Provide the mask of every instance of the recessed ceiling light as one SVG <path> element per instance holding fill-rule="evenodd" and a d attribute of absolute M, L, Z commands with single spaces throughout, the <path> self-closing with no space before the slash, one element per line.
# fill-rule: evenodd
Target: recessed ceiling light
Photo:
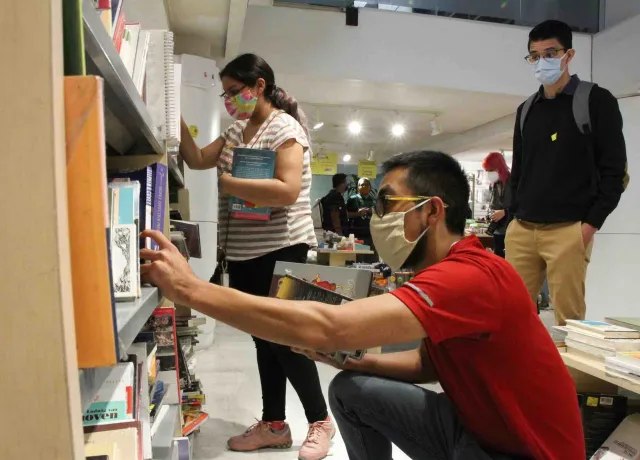
<path fill-rule="evenodd" d="M 362 128 L 361 124 L 357 121 L 353 121 L 349 123 L 348 128 L 350 132 L 351 133 L 355 135 L 359 134 L 361 132 Z"/>
<path fill-rule="evenodd" d="M 321 129 L 324 125 L 324 122 L 320 121 L 321 122 L 317 122 L 313 127 L 313 130 L 317 130 Z"/>
<path fill-rule="evenodd" d="M 401 136 L 405 133 L 405 126 L 399 123 L 397 123 L 393 125 L 391 130 L 392 134 L 396 137 L 400 137 Z"/>
<path fill-rule="evenodd" d="M 351 159 L 351 155 L 349 154 L 345 154 L 343 157 L 343 161 L 345 162 L 349 162 Z"/>

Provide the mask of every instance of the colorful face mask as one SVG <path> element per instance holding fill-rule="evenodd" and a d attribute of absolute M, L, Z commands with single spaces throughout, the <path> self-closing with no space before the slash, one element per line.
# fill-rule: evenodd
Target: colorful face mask
<path fill-rule="evenodd" d="M 258 100 L 257 96 L 254 96 L 248 88 L 228 99 L 225 99 L 225 107 L 230 116 L 237 120 L 246 120 L 251 117 L 255 109 Z"/>

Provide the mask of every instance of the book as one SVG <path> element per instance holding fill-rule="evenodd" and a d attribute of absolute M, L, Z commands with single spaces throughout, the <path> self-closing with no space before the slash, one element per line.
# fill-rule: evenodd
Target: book
<path fill-rule="evenodd" d="M 122 4 L 124 0 L 112 0 L 112 39 L 117 52 L 120 53 L 124 34 L 126 21 L 125 20 L 125 14 L 122 8 Z"/>
<path fill-rule="evenodd" d="M 85 446 L 89 444 L 113 444 L 117 445 L 118 460 L 143 460 L 140 439 L 140 423 L 136 421 L 130 421 L 108 425 L 97 425 L 84 427 L 84 438 Z"/>
<path fill-rule="evenodd" d="M 618 351 L 640 351 L 640 339 L 613 339 L 603 338 L 600 334 L 589 331 L 585 329 L 581 329 L 569 326 L 553 326 L 553 336 L 565 340 L 567 337 L 573 341 L 615 352 Z"/>
<path fill-rule="evenodd" d="M 176 104 L 175 70 L 173 52 L 174 46 L 173 33 L 165 30 L 148 30 L 150 36 L 147 56 L 146 69 L 145 100 L 154 125 L 154 131 L 158 138 L 167 142 L 168 147 L 178 147 L 180 139 L 175 137 L 176 131 L 180 126 L 179 109 Z"/>
<path fill-rule="evenodd" d="M 130 362 L 120 363 L 112 368 L 108 376 L 103 383 L 89 406 L 83 416 L 83 426 L 94 425 L 124 421 L 133 419 L 133 410 L 134 406 L 133 397 L 134 375 L 134 363 Z"/>
<path fill-rule="evenodd" d="M 164 233 L 165 229 L 165 212 L 167 196 L 168 177 L 167 179 L 168 170 L 167 166 L 161 163 L 157 163 L 152 166 L 154 170 L 154 189 L 153 200 L 152 221 L 151 228 Z M 152 241 L 151 243 L 152 249 L 158 249 L 158 245 Z"/>
<path fill-rule="evenodd" d="M 67 202 L 68 208 L 69 239 L 77 355 L 79 367 L 86 368 L 114 366 L 118 361 L 117 330 L 114 299 L 112 288 L 109 250 L 110 234 L 109 230 L 105 140 L 104 134 L 103 79 L 92 76 L 80 77 L 64 77 L 65 112 Z"/>
<path fill-rule="evenodd" d="M 319 302 L 332 305 L 341 305 L 352 300 L 352 299 L 321 287 L 315 284 L 303 280 L 288 274 L 280 279 L 275 297 L 287 300 L 310 301 Z M 358 360 L 363 358 L 367 350 L 359 350 L 349 351 L 337 350 L 327 355 L 343 364 L 347 357 Z"/>
<path fill-rule="evenodd" d="M 610 318 L 605 318 L 605 320 L 611 324 L 631 329 L 635 330 L 640 331 L 640 318 L 634 317 L 612 317 Z"/>
<path fill-rule="evenodd" d="M 184 414 L 184 425 L 182 429 L 182 436 L 187 436 L 200 428 L 203 423 L 209 419 L 209 414 L 203 411 L 197 410 L 193 410 Z"/>
<path fill-rule="evenodd" d="M 587 458 L 590 458 L 604 443 L 626 416 L 627 406 L 627 397 L 609 394 L 589 393 L 578 393 L 578 401 L 582 418 Z"/>
<path fill-rule="evenodd" d="M 149 166 L 142 169 L 125 173 L 116 173 L 109 176 L 111 180 L 123 180 L 137 182 L 140 184 L 140 190 L 139 209 L 138 213 L 139 217 L 139 225 L 140 231 L 148 229 L 152 229 L 152 222 L 154 203 L 154 186 L 155 170 L 154 166 Z M 152 248 L 152 242 L 150 238 L 140 239 L 140 247 Z"/>
<path fill-rule="evenodd" d="M 590 460 L 640 460 L 640 414 L 636 413 L 627 416 L 606 440 L 603 444 L 594 454 Z"/>
<path fill-rule="evenodd" d="M 615 357 L 609 361 L 623 368 L 625 368 L 639 376 L 640 376 L 640 352 L 618 352 Z"/>
<path fill-rule="evenodd" d="M 142 98 L 144 94 L 144 87 L 146 72 L 146 65 L 149 46 L 150 34 L 146 30 L 141 30 L 139 34 L 135 55 L 135 62 L 134 62 L 132 78 L 135 86 Z"/>
<path fill-rule="evenodd" d="M 120 52 L 121 58 L 126 69 L 130 76 L 133 77 L 133 74 L 138 44 L 141 28 L 140 23 L 125 23 Z"/>
<path fill-rule="evenodd" d="M 597 321 L 577 320 L 567 320 L 566 322 L 567 326 L 574 327 L 578 329 L 583 329 L 599 335 L 601 338 L 623 338 L 640 339 L 640 332 L 629 328 L 613 325 L 609 323 Z"/>
<path fill-rule="evenodd" d="M 152 454 L 150 428 L 151 422 L 148 409 L 150 402 L 149 388 L 148 381 L 149 365 L 147 344 L 143 343 L 133 343 L 129 348 L 128 352 L 131 357 L 135 357 L 138 373 L 136 376 L 136 386 L 134 390 L 134 394 L 137 400 L 136 402 L 142 409 L 138 411 L 141 424 L 141 435 L 143 455 L 146 460 L 152 458 Z"/>
<path fill-rule="evenodd" d="M 357 269 L 353 268 L 335 267 L 307 264 L 302 264 L 289 262 L 277 261 L 274 270 L 271 287 L 271 296 L 276 296 L 278 285 L 281 278 L 289 274 L 306 281 L 342 295 L 351 299 L 360 299 L 369 297 L 373 274 L 370 270 Z"/>
<path fill-rule="evenodd" d="M 183 233 L 185 238 L 189 257 L 198 258 L 202 257 L 200 234 L 199 224 L 197 222 L 193 222 L 180 220 L 170 220 L 170 224 L 178 231 Z"/>
<path fill-rule="evenodd" d="M 118 446 L 114 443 L 110 443 L 108 444 L 87 444 L 84 446 L 85 450 L 85 456 L 87 460 L 91 459 L 94 460 L 118 460 Z"/>
<path fill-rule="evenodd" d="M 569 337 L 564 340 L 566 345 L 568 353 L 572 353 L 576 350 L 582 353 L 589 355 L 589 357 L 597 359 L 604 362 L 605 357 L 612 357 L 616 355 L 615 350 L 610 349 L 592 345 L 577 341 Z"/>
<path fill-rule="evenodd" d="M 233 153 L 232 168 L 232 177 L 251 179 L 272 179 L 274 176 L 276 152 L 271 150 L 240 148 L 235 148 Z M 262 221 L 266 221 L 270 220 L 271 211 L 270 207 L 264 207 L 254 203 L 249 202 L 233 196 L 229 196 L 229 210 L 232 218 Z"/>

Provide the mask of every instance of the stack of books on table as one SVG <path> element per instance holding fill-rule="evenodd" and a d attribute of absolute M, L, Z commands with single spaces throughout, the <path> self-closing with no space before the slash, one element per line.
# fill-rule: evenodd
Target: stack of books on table
<path fill-rule="evenodd" d="M 567 320 L 567 326 L 554 326 L 554 339 L 557 340 L 562 334 L 566 334 L 564 340 L 567 349 L 567 353 L 584 356 L 593 359 L 604 362 L 606 358 L 615 357 L 618 353 L 640 351 L 640 331 L 605 322 L 578 320 Z"/>

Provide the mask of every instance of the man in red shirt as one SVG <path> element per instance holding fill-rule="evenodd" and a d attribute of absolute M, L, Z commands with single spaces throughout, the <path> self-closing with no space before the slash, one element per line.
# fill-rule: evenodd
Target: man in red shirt
<path fill-rule="evenodd" d="M 469 191 L 465 174 L 456 160 L 442 153 L 422 151 L 396 155 L 384 164 L 385 173 L 371 222 L 371 233 L 383 259 L 393 268 L 412 267 L 418 272 L 413 280 L 390 294 L 354 301 L 338 308 L 318 303 L 259 298 L 197 280 L 179 254 L 158 232 L 144 232 L 160 243 L 161 251 L 142 250 L 142 256 L 154 263 L 142 267 L 144 278 L 159 286 L 167 297 L 266 340 L 296 347 L 315 359 L 328 362 L 322 355 L 308 350 L 328 351 L 365 348 L 424 339 L 421 349 L 398 353 L 366 356 L 361 362 L 348 361 L 330 386 L 330 403 L 351 460 L 390 460 L 392 442 L 413 459 L 493 460 L 501 459 L 576 460 L 585 458 L 584 439 L 574 384 L 548 332 L 540 321 L 523 282 L 507 262 L 483 249 L 476 236 L 463 238 Z M 436 393 L 414 385 L 439 381 L 445 393 Z"/>

